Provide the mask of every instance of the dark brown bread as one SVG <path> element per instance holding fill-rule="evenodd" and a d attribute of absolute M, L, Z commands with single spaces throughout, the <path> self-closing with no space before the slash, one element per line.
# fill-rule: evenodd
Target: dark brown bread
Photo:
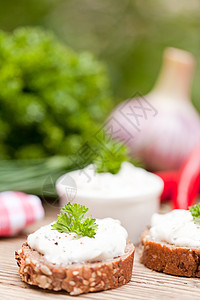
<path fill-rule="evenodd" d="M 32 249 L 26 243 L 22 245 L 22 249 L 15 252 L 15 256 L 19 268 L 19 272 L 22 280 L 29 284 L 38 286 L 45 289 L 49 289 L 57 291 L 60 290 L 65 290 L 71 294 L 69 295 L 78 295 L 84 293 L 104 290 L 116 288 L 127 283 L 131 279 L 134 254 L 135 249 L 132 243 L 128 242 L 126 248 L 125 254 L 110 261 L 80 264 L 74 264 L 66 266 L 55 265 L 46 260 L 43 255 Z"/>
<path fill-rule="evenodd" d="M 200 277 L 200 249 L 181 247 L 177 247 L 174 245 L 162 242 L 157 242 L 153 241 L 148 230 L 142 235 L 141 242 L 142 250 L 141 261 L 145 266 L 151 269 L 173 275 L 183 276 L 190 277 Z"/>

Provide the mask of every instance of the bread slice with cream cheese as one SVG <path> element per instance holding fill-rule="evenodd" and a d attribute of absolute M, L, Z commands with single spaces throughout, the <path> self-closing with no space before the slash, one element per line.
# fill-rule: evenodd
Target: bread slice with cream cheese
<path fill-rule="evenodd" d="M 164 242 L 160 241 L 156 241 L 152 239 L 149 231 L 147 231 L 142 235 L 141 242 L 142 251 L 141 258 L 141 262 L 147 267 L 151 269 L 173 275 L 191 277 L 200 277 L 200 248 L 178 247 L 174 245 Z"/>
<path fill-rule="evenodd" d="M 151 227 L 142 235 L 141 242 L 142 251 L 141 260 L 144 265 L 151 269 L 162 272 L 174 275 L 190 277 L 200 277 L 200 224 L 194 217 L 192 210 L 200 211 L 198 207 L 194 206 L 191 210 L 177 209 L 165 214 L 153 214 L 151 221 Z"/>
<path fill-rule="evenodd" d="M 50 262 L 43 255 L 37 251 L 32 249 L 27 243 L 23 244 L 21 249 L 15 252 L 15 256 L 19 269 L 20 276 L 23 281 L 31 285 L 35 285 L 45 289 L 53 290 L 55 291 L 64 290 L 70 293 L 70 295 L 78 295 L 84 293 L 93 292 L 116 288 L 125 284 L 131 279 L 134 255 L 134 245 L 127 241 L 125 252 L 125 255 L 104 261 L 100 261 L 89 263 L 84 263 L 65 265 L 57 265 Z"/>

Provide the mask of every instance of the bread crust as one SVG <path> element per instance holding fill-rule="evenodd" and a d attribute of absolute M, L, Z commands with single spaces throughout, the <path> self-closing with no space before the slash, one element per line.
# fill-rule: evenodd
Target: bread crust
<path fill-rule="evenodd" d="M 163 242 L 158 242 L 153 240 L 150 235 L 149 231 L 147 231 L 142 235 L 141 242 L 142 253 L 141 256 L 141 262 L 147 267 L 151 269 L 173 275 L 189 277 L 200 277 L 200 248 L 194 249 L 196 248 L 179 247 Z"/>
<path fill-rule="evenodd" d="M 15 256 L 19 269 L 20 276 L 22 280 L 29 284 L 38 286 L 45 289 L 56 290 L 54 291 L 64 290 L 70 293 L 70 295 L 78 295 L 83 293 L 92 292 L 116 288 L 127 283 L 131 279 L 132 273 L 134 254 L 135 249 L 132 243 L 128 242 L 126 247 L 125 254 L 122 256 L 108 261 L 80 264 L 75 264 L 64 266 L 51 263 L 46 260 L 43 255 L 30 248 L 27 243 L 22 244 L 22 249 L 15 252 Z"/>

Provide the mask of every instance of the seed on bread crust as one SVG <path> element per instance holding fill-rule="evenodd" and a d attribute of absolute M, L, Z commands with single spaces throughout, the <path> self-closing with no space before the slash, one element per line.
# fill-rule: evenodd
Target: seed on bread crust
<path fill-rule="evenodd" d="M 151 269 L 173 275 L 189 277 L 200 277 L 200 248 L 194 249 L 196 248 L 179 247 L 163 242 L 155 242 L 151 237 L 149 231 L 147 231 L 142 235 L 141 242 L 141 248 L 142 252 L 141 257 L 141 262 L 147 267 Z"/>
<path fill-rule="evenodd" d="M 52 275 L 52 273 L 49 268 L 45 265 L 42 265 L 41 268 L 41 272 L 45 274 L 46 275 Z"/>
<path fill-rule="evenodd" d="M 22 280 L 32 285 L 36 285 L 42 288 L 58 291 L 59 290 L 65 290 L 71 294 L 69 295 L 78 295 L 84 293 L 104 290 L 116 288 L 127 283 L 131 279 L 133 263 L 134 253 L 135 250 L 133 245 L 128 241 L 125 252 L 123 256 L 107 261 L 91 263 L 66 265 L 68 266 L 60 265 L 56 265 L 47 261 L 43 255 L 32 249 L 25 242 L 22 246 L 21 250 L 15 252 L 15 256 L 19 268 L 19 272 Z"/>

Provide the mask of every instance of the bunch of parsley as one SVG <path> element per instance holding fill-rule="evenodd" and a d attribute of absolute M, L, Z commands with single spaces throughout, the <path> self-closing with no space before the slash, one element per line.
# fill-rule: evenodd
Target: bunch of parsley
<path fill-rule="evenodd" d="M 111 102 L 108 78 L 104 65 L 96 60 L 90 53 L 76 53 L 71 49 L 57 40 L 55 36 L 50 32 L 37 28 L 20 28 L 11 33 L 0 32 L 0 125 L 1 129 L 0 138 L 0 158 L 23 159 L 48 157 L 54 155 L 69 155 L 75 153 L 85 141 L 90 139 L 92 129 L 103 121 L 111 108 Z"/>

